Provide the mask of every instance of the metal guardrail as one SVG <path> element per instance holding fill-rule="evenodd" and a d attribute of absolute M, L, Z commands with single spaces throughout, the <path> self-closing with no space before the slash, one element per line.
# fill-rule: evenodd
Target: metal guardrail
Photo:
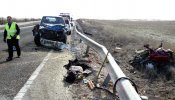
<path fill-rule="evenodd" d="M 107 69 L 111 79 L 113 81 L 113 85 L 115 83 L 117 79 L 124 77 L 126 77 L 124 73 L 123 73 L 121 69 L 114 59 L 110 53 L 108 55 L 106 54 L 108 53 L 108 50 L 102 45 L 98 43 L 84 35 L 76 29 L 76 28 L 75 26 L 75 30 L 77 34 L 86 45 L 92 48 L 100 54 L 101 58 L 105 58 L 106 56 L 107 55 L 107 59 L 109 62 L 107 65 Z M 118 93 L 120 100 L 141 100 L 141 98 L 132 85 L 128 80 L 122 80 L 118 81 L 118 82 L 116 86 L 116 89 Z"/>

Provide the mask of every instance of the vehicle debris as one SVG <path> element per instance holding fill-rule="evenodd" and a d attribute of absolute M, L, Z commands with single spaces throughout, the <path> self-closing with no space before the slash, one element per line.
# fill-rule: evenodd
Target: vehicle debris
<path fill-rule="evenodd" d="M 83 79 L 83 83 L 86 84 L 88 83 L 88 80 L 87 79 Z"/>
<path fill-rule="evenodd" d="M 139 70 L 142 70 L 146 72 L 149 76 L 149 78 L 155 78 L 156 75 L 162 71 L 166 72 L 166 76 L 167 74 L 169 78 L 170 74 L 169 70 L 170 66 L 174 64 L 174 52 L 172 50 L 168 49 L 164 49 L 163 47 L 163 43 L 161 41 L 161 45 L 158 48 L 154 49 L 150 48 L 149 44 L 144 45 L 145 49 L 143 50 L 136 50 L 135 52 L 136 54 L 133 59 L 128 62 L 135 68 Z"/>
<path fill-rule="evenodd" d="M 121 50 L 123 49 L 119 47 L 115 47 L 114 52 L 115 53 L 117 53 Z"/>
<path fill-rule="evenodd" d="M 94 83 L 90 80 L 88 83 L 89 88 L 90 88 L 92 91 L 95 87 Z"/>
<path fill-rule="evenodd" d="M 87 35 L 93 36 L 94 35 L 85 31 L 83 33 Z"/>
<path fill-rule="evenodd" d="M 69 63 L 68 64 L 64 66 L 68 71 L 67 72 L 67 76 L 65 76 L 64 80 L 69 83 L 74 83 L 76 81 L 83 80 L 83 78 L 88 76 L 88 75 L 92 73 L 92 70 L 89 68 L 92 68 L 88 66 L 85 62 L 81 62 L 77 59 L 73 60 L 69 60 Z"/>

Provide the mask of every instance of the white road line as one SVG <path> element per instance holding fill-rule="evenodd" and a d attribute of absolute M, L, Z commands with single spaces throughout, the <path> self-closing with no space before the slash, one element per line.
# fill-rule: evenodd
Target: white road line
<path fill-rule="evenodd" d="M 31 28 L 29 27 L 34 27 L 34 25 L 29 26 L 22 27 L 19 29 Z"/>
<path fill-rule="evenodd" d="M 19 29 L 24 29 L 32 27 L 34 27 L 34 25 L 29 26 L 22 27 Z M 4 32 L 4 28 L 3 30 L 0 30 L 0 33 Z"/>
<path fill-rule="evenodd" d="M 47 55 L 42 62 L 32 74 L 25 84 L 24 85 L 17 94 L 14 98 L 13 100 L 22 100 L 23 97 L 32 84 L 33 82 L 39 74 L 39 73 L 44 66 L 48 60 L 53 51 L 52 49 Z"/>

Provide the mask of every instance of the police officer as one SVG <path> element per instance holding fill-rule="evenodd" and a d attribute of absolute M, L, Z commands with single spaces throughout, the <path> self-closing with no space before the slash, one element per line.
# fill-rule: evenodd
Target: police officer
<path fill-rule="evenodd" d="M 20 35 L 20 30 L 17 24 L 15 24 L 17 23 L 12 21 L 12 17 L 10 16 L 8 16 L 7 19 L 7 23 L 5 24 L 4 37 L 4 42 L 6 43 L 7 42 L 8 47 L 8 51 L 9 55 L 7 59 L 5 60 L 7 61 L 11 61 L 13 58 L 13 46 L 17 47 L 16 48 L 18 59 L 20 57 L 21 53 L 19 45 L 19 40 L 20 38 L 19 33 Z"/>

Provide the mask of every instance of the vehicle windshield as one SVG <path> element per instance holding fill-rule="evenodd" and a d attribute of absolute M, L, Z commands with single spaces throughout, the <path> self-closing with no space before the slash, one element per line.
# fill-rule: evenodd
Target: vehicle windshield
<path fill-rule="evenodd" d="M 63 24 L 64 25 L 65 24 L 63 18 L 59 17 L 54 17 L 46 16 L 48 17 L 43 17 L 41 21 L 42 26 L 44 24 Z"/>

